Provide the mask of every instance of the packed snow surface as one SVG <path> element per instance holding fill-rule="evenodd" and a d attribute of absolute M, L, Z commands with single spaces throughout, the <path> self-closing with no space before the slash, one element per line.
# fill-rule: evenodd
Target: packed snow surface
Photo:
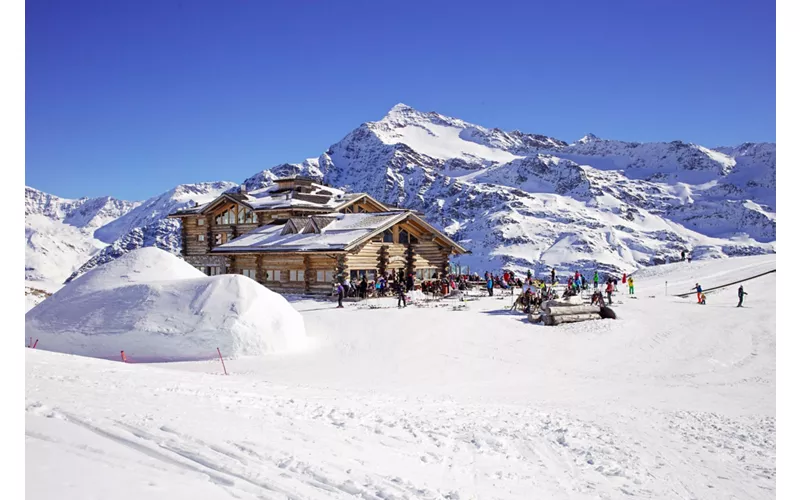
<path fill-rule="evenodd" d="M 736 285 L 709 293 L 707 306 L 673 296 L 698 281 L 708 287 L 744 278 L 742 268 L 757 274 L 775 264 L 774 255 L 674 264 L 635 274 L 636 298 L 620 292 L 612 299 L 619 319 L 550 327 L 529 324 L 524 315 L 507 310 L 513 300 L 499 289 L 497 297 L 397 309 L 391 298 L 335 308 L 335 303 L 305 299 L 292 302 L 302 314 L 315 348 L 290 355 L 274 355 L 226 360 L 227 378 L 218 360 L 151 365 L 131 364 L 26 349 L 26 482 L 28 498 L 203 499 L 289 499 L 357 498 L 380 499 L 614 499 L 621 498 L 684 499 L 775 498 L 775 273 L 744 282 L 746 307 L 736 308 Z"/>
<path fill-rule="evenodd" d="M 302 349 L 306 340 L 303 318 L 284 298 L 245 276 L 227 275 L 209 277 L 180 259 L 160 249 L 149 247 L 130 252 L 91 271 L 70 283 L 26 314 L 26 338 L 39 339 L 38 349 L 97 357 L 118 359 L 122 350 L 133 361 L 161 361 L 183 359 L 208 359 L 217 355 L 217 346 L 227 356 L 256 355 Z"/>

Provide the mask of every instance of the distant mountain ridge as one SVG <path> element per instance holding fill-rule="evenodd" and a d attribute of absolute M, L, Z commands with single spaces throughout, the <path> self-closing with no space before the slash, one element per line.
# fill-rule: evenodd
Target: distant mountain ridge
<path fill-rule="evenodd" d="M 775 210 L 776 149 L 775 143 L 747 143 L 736 146 L 710 148 L 682 141 L 638 143 L 601 139 L 590 133 L 574 143 L 543 135 L 487 128 L 433 112 L 423 112 L 399 103 L 381 120 L 360 125 L 320 155 L 295 164 L 282 164 L 257 173 L 242 182 L 250 191 L 268 186 L 278 177 L 306 175 L 336 187 L 365 192 L 388 204 L 416 209 L 472 250 L 473 254 L 459 258 L 456 264 L 477 269 L 517 268 L 543 272 L 551 266 L 567 269 L 629 270 L 677 257 L 682 249 L 692 249 L 697 258 L 775 252 L 776 217 Z M 85 264 L 73 270 L 74 276 L 137 247 L 157 246 L 176 253 L 181 246 L 177 222 L 165 219 L 168 213 L 189 203 L 203 202 L 239 184 L 228 182 L 183 185 L 143 202 L 124 202 L 107 197 L 84 201 L 85 213 L 44 193 L 32 195 L 30 214 L 50 214 L 59 221 L 73 220 L 81 232 L 93 228 L 92 236 L 109 245 L 88 257 Z"/>

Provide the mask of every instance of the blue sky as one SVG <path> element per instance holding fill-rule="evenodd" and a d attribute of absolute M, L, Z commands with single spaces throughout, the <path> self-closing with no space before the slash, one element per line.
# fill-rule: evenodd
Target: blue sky
<path fill-rule="evenodd" d="M 27 0 L 26 7 L 26 184 L 65 197 L 110 195 L 127 199 L 144 199 L 183 183 L 217 180 L 239 181 L 271 165 L 315 157 L 363 122 L 380 119 L 398 101 L 487 126 L 549 135 L 571 142 L 590 131 L 601 137 L 635 141 L 685 140 L 711 146 L 775 140 L 775 3 L 751 1 L 527 2 L 364 2 L 152 0 L 84 1 Z"/>

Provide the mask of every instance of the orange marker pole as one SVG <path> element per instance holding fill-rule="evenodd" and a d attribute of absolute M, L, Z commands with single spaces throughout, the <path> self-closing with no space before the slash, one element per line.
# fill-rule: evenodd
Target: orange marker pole
<path fill-rule="evenodd" d="M 219 347 L 217 347 L 218 354 L 223 367 L 223 368 L 225 375 L 228 375 L 225 367 L 223 357 L 222 359 L 221 353 Z"/>

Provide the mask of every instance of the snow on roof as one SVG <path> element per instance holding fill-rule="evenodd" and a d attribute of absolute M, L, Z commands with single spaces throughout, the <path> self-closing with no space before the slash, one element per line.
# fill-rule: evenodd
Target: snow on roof
<path fill-rule="evenodd" d="M 383 227 L 388 227 L 402 220 L 411 213 L 407 211 L 394 211 L 390 212 L 342 214 L 337 214 L 314 216 L 314 220 L 322 221 L 316 226 L 321 227 L 320 232 L 310 232 L 282 234 L 285 225 L 267 225 L 247 233 L 227 243 L 214 248 L 213 252 L 250 251 L 310 251 L 343 250 L 360 239 Z M 331 219 L 330 223 L 324 219 Z"/>
<path fill-rule="evenodd" d="M 314 182 L 301 185 L 302 191 L 298 191 L 296 188 L 285 188 L 276 184 L 247 193 L 224 193 L 210 202 L 205 204 L 180 210 L 174 214 L 181 215 L 202 213 L 224 197 L 232 198 L 237 201 L 254 210 L 266 210 L 292 208 L 316 208 L 332 210 L 340 206 L 364 195 L 364 193 L 347 193 L 342 190 Z"/>

